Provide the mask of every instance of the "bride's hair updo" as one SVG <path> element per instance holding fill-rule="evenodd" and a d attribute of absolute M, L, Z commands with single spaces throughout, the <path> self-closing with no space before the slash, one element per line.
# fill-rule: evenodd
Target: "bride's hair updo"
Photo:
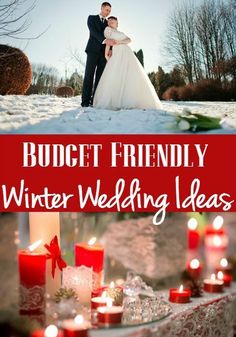
<path fill-rule="evenodd" d="M 104 7 L 108 6 L 111 7 L 112 7 L 110 3 L 108 2 L 103 2 L 101 6 Z"/>
<path fill-rule="evenodd" d="M 109 18 L 108 16 L 108 20 L 113 20 L 118 21 L 118 18 L 114 16 L 110 16 Z"/>

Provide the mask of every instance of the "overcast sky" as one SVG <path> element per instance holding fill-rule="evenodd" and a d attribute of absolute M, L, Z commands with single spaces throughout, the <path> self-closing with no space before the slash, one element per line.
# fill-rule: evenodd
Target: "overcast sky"
<path fill-rule="evenodd" d="M 73 61 L 69 61 L 70 49 L 79 50 L 82 60 L 86 58 L 84 51 L 88 37 L 87 18 L 89 14 L 98 14 L 100 9 L 101 1 L 95 0 L 89 0 L 85 1 L 77 0 L 38 0 L 35 8 L 30 15 L 32 23 L 25 36 L 33 37 L 42 32 L 49 27 L 45 34 L 36 40 L 32 40 L 26 45 L 26 41 L 14 40 L 5 38 L 1 43 L 7 43 L 24 49 L 31 62 L 38 63 L 42 63 L 55 66 L 59 70 L 61 74 L 64 74 L 65 65 L 67 62 L 68 72 L 69 76 L 76 67 L 80 73 L 84 69 Z M 156 70 L 159 65 L 166 67 L 166 59 L 163 55 L 162 50 L 163 39 L 167 28 L 167 22 L 168 16 L 175 6 L 177 1 L 173 0 L 112 0 L 112 14 L 119 17 L 119 29 L 132 38 L 131 48 L 136 51 L 142 48 L 144 52 L 145 69 L 148 71 Z M 8 2 L 4 0 L 0 0 L 1 2 Z M 202 0 L 195 0 L 196 3 Z M 26 4 L 30 4 L 30 0 Z"/>

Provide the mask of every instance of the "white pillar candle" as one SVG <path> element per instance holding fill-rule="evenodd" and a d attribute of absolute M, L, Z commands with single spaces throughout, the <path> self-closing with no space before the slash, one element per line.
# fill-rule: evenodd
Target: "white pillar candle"
<path fill-rule="evenodd" d="M 91 297 L 93 280 L 93 269 L 84 266 L 76 267 L 71 266 L 67 266 L 67 267 L 63 269 L 63 287 L 70 288 L 74 289 L 78 297 L 79 302 L 84 305 L 89 306 L 90 306 Z"/>
<path fill-rule="evenodd" d="M 40 246 L 36 251 L 44 253 L 49 253 L 44 246 L 46 244 L 50 245 L 51 240 L 57 235 L 59 247 L 60 245 L 60 225 L 59 212 L 30 212 L 29 215 L 30 242 L 31 244 L 38 240 L 42 240 L 42 244 Z M 46 292 L 51 296 L 53 296 L 57 290 L 61 287 L 61 272 L 57 265 L 56 268 L 54 278 L 52 276 L 52 259 L 48 259 L 46 266 Z"/>

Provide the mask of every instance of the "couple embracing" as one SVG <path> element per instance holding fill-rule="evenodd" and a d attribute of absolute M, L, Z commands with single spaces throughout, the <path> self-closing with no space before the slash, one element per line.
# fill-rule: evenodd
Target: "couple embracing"
<path fill-rule="evenodd" d="M 111 12 L 111 4 L 107 2 L 103 2 L 101 7 L 101 11 L 99 15 L 90 15 L 88 18 L 88 26 L 90 35 L 86 49 L 87 58 L 82 96 L 82 107 L 94 106 L 95 108 L 112 110 L 127 109 L 161 109 L 161 103 L 152 84 L 151 83 L 143 67 L 129 46 L 130 38 L 118 30 L 118 19 L 113 16 L 109 16 Z"/>

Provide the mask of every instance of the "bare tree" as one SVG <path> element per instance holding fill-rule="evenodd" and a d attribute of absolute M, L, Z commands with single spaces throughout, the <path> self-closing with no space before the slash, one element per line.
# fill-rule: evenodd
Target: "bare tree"
<path fill-rule="evenodd" d="M 77 49 L 70 47 L 69 46 L 68 51 L 70 59 L 71 60 L 72 60 L 76 61 L 83 71 L 85 68 L 85 62 L 82 56 L 81 55 L 81 54 Z"/>
<path fill-rule="evenodd" d="M 204 78 L 211 79 L 217 79 L 222 80 L 225 76 L 223 68 L 217 65 L 222 64 L 236 56 L 236 0 L 230 0 L 226 1 L 218 0 L 204 0 L 200 6 L 194 6 L 193 2 L 186 0 L 180 5 L 178 5 L 170 16 L 169 21 L 167 38 L 166 43 L 166 49 L 173 65 L 177 64 L 184 68 L 188 82 L 192 83 Z"/>
<path fill-rule="evenodd" d="M 221 13 L 224 25 L 224 32 L 226 39 L 226 43 L 227 53 L 228 53 L 230 57 L 235 57 L 236 53 L 236 0 L 230 0 L 227 6 L 223 6 L 222 9 L 222 13 Z"/>
<path fill-rule="evenodd" d="M 46 64 L 32 64 L 32 81 L 31 86 L 28 91 L 28 94 L 53 94 L 57 85 L 58 85 L 59 81 L 59 74 L 58 70 L 54 67 L 45 65 Z"/>
<path fill-rule="evenodd" d="M 13 38 L 17 38 L 28 29 L 31 23 L 29 17 L 29 13 L 34 9 L 35 5 L 35 0 L 31 5 L 27 6 L 23 13 L 20 13 L 20 9 L 22 5 L 26 4 L 27 0 L 10 0 L 3 4 L 0 3 L 0 37 L 5 37 L 7 36 Z"/>
<path fill-rule="evenodd" d="M 195 28 L 194 24 L 195 18 L 195 8 L 193 3 L 186 2 L 181 5 L 176 6 L 175 10 L 174 10 L 169 19 L 167 41 L 166 48 L 167 52 L 172 59 L 174 64 L 180 64 L 184 69 L 188 80 L 191 84 L 194 80 L 194 77 L 199 76 L 198 65 L 196 54 L 195 42 L 196 36 Z"/>
<path fill-rule="evenodd" d="M 226 27 L 225 26 L 224 18 L 222 14 L 225 7 L 222 2 L 215 0 L 205 0 L 203 4 L 199 8 L 196 14 L 196 19 L 195 24 L 199 47 L 201 51 L 202 61 L 204 63 L 206 78 L 214 78 L 214 68 L 217 63 L 218 62 L 227 58 L 226 48 L 225 31 Z"/>
<path fill-rule="evenodd" d="M 44 31 L 40 33 L 35 36 L 27 37 L 22 35 L 28 30 L 31 24 L 30 14 L 36 6 L 37 0 L 7 0 L 3 3 L 5 1 L 0 0 L 0 38 L 8 37 L 16 39 L 25 40 L 32 40 L 37 39 L 45 33 L 49 28 L 48 26 Z"/>

